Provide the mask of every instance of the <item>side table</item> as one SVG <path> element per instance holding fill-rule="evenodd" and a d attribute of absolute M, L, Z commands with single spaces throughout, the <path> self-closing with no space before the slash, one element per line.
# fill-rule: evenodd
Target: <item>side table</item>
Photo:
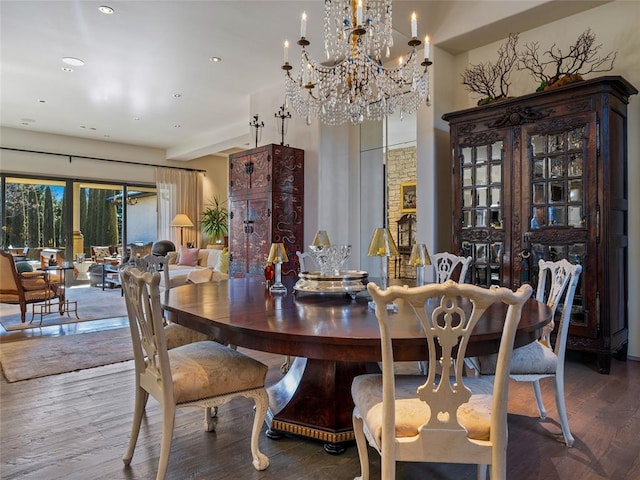
<path fill-rule="evenodd" d="M 54 313 L 55 306 L 62 316 L 66 311 L 66 315 L 70 318 L 70 313 L 74 312 L 76 319 L 80 319 L 77 312 L 77 301 L 71 301 L 66 298 L 66 286 L 65 282 L 66 276 L 66 272 L 74 269 L 69 263 L 65 262 L 60 266 L 52 266 L 42 267 L 37 270 L 43 271 L 45 275 L 45 281 L 50 285 L 56 286 L 58 293 L 58 300 L 47 299 L 42 303 L 32 304 L 32 317 L 30 323 L 33 322 L 36 315 L 40 315 L 40 326 L 46 315 Z M 57 277 L 54 281 L 51 277 L 52 272 L 55 272 Z"/>
<path fill-rule="evenodd" d="M 76 280 L 90 280 L 89 271 L 90 267 L 95 264 L 94 262 L 86 260 L 82 262 L 74 262 L 74 267 L 77 272 Z"/>

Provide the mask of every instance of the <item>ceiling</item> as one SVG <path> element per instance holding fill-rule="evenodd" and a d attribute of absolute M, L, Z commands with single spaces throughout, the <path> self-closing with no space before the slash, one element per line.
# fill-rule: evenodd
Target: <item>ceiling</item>
<path fill-rule="evenodd" d="M 168 158 L 187 160 L 202 155 L 203 149 L 210 154 L 239 132 L 249 138 L 249 99 L 251 93 L 282 82 L 283 40 L 288 39 L 293 45 L 299 32 L 301 11 L 306 11 L 309 18 L 307 36 L 312 42 L 311 51 L 318 59 L 322 42 L 322 1 L 220 1 L 20 1 L 0 0 L 0 43 L 1 53 L 0 114 L 1 126 L 6 127 L 164 149 Z M 511 32 L 524 30 L 603 3 L 599 1 L 533 1 L 513 2 L 409 1 L 395 0 L 393 8 L 396 43 L 405 52 L 410 28 L 409 16 L 415 9 L 419 20 L 419 35 L 434 31 L 435 45 L 452 53 L 457 53 L 504 38 Z M 485 10 L 503 11 L 512 8 L 521 12 L 495 22 L 481 21 L 471 29 L 453 29 L 465 11 L 481 3 Z M 84 66 L 69 66 L 62 62 L 63 56 L 84 60 Z M 99 12 L 100 5 L 112 6 L 114 13 L 109 15 Z M 216 56 L 223 60 L 217 64 L 210 60 Z M 446 35 L 443 26 L 452 26 Z"/>

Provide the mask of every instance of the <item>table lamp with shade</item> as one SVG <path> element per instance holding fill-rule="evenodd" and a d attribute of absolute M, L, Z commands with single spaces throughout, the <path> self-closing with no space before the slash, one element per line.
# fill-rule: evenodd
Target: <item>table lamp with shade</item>
<path fill-rule="evenodd" d="M 381 258 L 380 287 L 383 291 L 387 288 L 388 280 L 388 257 L 393 256 L 398 256 L 399 254 L 398 250 L 388 228 L 376 228 L 372 237 L 367 254 L 369 256 L 377 256 Z"/>
<path fill-rule="evenodd" d="M 190 218 L 186 214 L 180 213 L 175 216 L 172 221 L 170 226 L 175 227 L 180 227 L 180 245 L 183 246 L 183 229 L 186 227 L 193 227 L 194 225 Z"/>
<path fill-rule="evenodd" d="M 268 290 L 273 294 L 286 294 L 287 290 L 282 281 L 282 275 L 281 271 L 282 267 L 282 263 L 288 261 L 288 257 L 284 247 L 283 243 L 272 243 L 267 261 L 272 263 L 275 268 L 275 276 L 273 285 Z"/>
<path fill-rule="evenodd" d="M 420 286 L 425 284 L 425 267 L 432 264 L 425 244 L 421 244 L 415 243 L 412 248 L 408 264 L 416 267 L 416 286 Z"/>

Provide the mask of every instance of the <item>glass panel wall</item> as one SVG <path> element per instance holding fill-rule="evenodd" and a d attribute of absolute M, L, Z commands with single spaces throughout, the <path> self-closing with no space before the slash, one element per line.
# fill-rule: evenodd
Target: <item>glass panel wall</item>
<path fill-rule="evenodd" d="M 40 252 L 45 249 L 60 253 L 62 257 L 67 246 L 68 230 L 65 205 L 68 200 L 65 182 L 51 180 L 4 177 L 2 229 L 2 248 L 14 251 L 23 251 L 28 247 L 27 257 L 32 260 L 39 260 Z"/>
<path fill-rule="evenodd" d="M 22 251 L 27 247 L 29 260 L 45 263 L 54 254 L 60 260 L 72 261 L 79 253 L 88 258 L 94 257 L 93 246 L 107 247 L 113 256 L 127 256 L 121 245 L 134 242 L 145 243 L 155 241 L 157 234 L 157 200 L 155 186 L 129 186 L 125 184 L 106 184 L 94 182 L 41 178 L 25 178 L 1 175 L 2 184 L 1 247 L 6 250 Z"/>

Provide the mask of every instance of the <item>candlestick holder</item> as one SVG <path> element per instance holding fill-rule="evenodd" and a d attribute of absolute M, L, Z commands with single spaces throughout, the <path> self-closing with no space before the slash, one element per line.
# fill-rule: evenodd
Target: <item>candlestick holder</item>
<path fill-rule="evenodd" d="M 259 140 L 260 140 L 261 136 L 261 131 L 260 129 L 264 128 L 264 122 L 259 122 L 259 115 L 254 115 L 253 117 L 253 121 L 249 123 L 249 126 L 255 129 L 255 147 L 257 148 Z"/>
<path fill-rule="evenodd" d="M 287 132 L 287 125 L 286 121 L 291 118 L 290 112 L 286 111 L 286 104 L 282 104 L 278 112 L 274 114 L 275 117 L 280 119 L 279 132 L 281 136 L 281 141 L 280 145 L 285 145 L 284 140 L 285 136 Z"/>

